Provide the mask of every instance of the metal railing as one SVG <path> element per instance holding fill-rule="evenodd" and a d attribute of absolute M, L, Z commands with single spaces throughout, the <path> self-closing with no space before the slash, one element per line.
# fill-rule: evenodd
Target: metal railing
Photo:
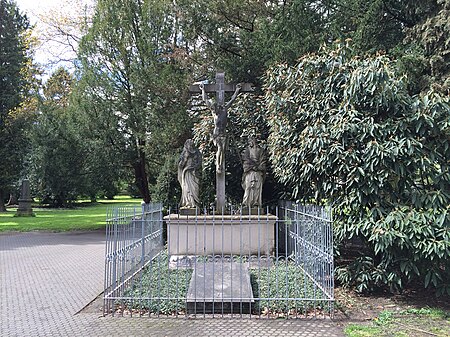
<path fill-rule="evenodd" d="M 284 217 L 288 231 L 289 240 L 288 251 L 290 257 L 294 260 L 297 267 L 300 268 L 307 277 L 315 283 L 315 291 L 318 290 L 326 300 L 328 306 L 327 311 L 332 314 L 333 310 L 334 296 L 334 266 L 333 245 L 332 222 L 332 215 L 331 208 L 322 207 L 314 205 L 302 205 L 290 202 L 283 202 Z"/>
<path fill-rule="evenodd" d="M 152 204 L 139 207 L 127 207 L 111 208 L 107 209 L 106 228 L 106 245 L 105 266 L 104 289 L 104 314 L 113 311 L 114 299 L 123 296 L 124 292 L 136 279 L 138 273 L 142 273 L 143 268 L 148 264 L 164 249 L 163 242 L 163 230 L 162 205 L 158 204 Z"/>
<path fill-rule="evenodd" d="M 218 214 L 204 209 L 184 214 L 171 213 L 162 218 L 161 205 L 147 206 L 147 210 L 117 208 L 108 213 L 105 271 L 105 297 L 104 314 L 152 316 L 214 317 L 228 315 L 240 317 L 323 317 L 332 315 L 334 299 L 333 266 L 333 245 L 331 212 L 323 207 L 298 205 L 291 202 L 284 202 L 278 207 L 254 210 L 234 208 L 225 214 Z"/>

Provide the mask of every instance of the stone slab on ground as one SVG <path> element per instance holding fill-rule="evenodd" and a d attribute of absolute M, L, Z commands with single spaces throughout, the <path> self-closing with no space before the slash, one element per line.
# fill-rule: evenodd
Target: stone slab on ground
<path fill-rule="evenodd" d="M 254 302 L 249 272 L 246 264 L 235 262 L 226 263 L 214 262 L 197 262 L 192 275 L 186 299 L 188 313 L 249 313 Z"/>

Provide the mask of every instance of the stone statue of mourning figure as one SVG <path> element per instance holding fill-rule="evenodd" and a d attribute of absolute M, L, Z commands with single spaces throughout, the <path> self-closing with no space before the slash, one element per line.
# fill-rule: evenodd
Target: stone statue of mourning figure
<path fill-rule="evenodd" d="M 181 186 L 182 192 L 180 203 L 180 213 L 187 214 L 195 214 L 196 210 L 200 203 L 200 183 L 201 175 L 202 157 L 200 152 L 197 147 L 196 148 L 192 139 L 185 140 L 186 141 L 178 163 L 178 180 Z"/>
<path fill-rule="evenodd" d="M 243 151 L 241 156 L 243 164 L 242 186 L 244 190 L 243 205 L 245 211 L 250 209 L 251 212 L 258 212 L 258 208 L 262 207 L 262 189 L 266 173 L 266 160 L 264 151 L 257 143 L 254 137 L 249 137 L 248 142 L 248 147 Z"/>

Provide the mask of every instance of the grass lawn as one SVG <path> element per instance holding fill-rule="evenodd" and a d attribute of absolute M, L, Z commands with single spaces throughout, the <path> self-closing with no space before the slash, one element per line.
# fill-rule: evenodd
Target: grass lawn
<path fill-rule="evenodd" d="M 336 304 L 335 319 L 345 326 L 344 332 L 346 337 L 422 337 L 427 336 L 450 337 L 450 302 L 447 295 L 436 297 L 432 290 L 427 290 L 419 288 L 411 288 L 400 294 L 378 293 L 370 296 L 358 294 L 349 289 L 339 287 L 335 288 Z"/>
<path fill-rule="evenodd" d="M 373 320 L 369 323 L 364 325 L 355 324 L 351 324 L 346 327 L 344 331 L 347 337 L 410 337 L 431 336 L 446 337 L 450 336 L 450 312 L 435 308 L 422 308 L 420 309 L 409 309 L 396 312 L 387 310 L 382 312 Z"/>
<path fill-rule="evenodd" d="M 91 230 L 100 229 L 105 227 L 106 209 L 111 206 L 140 205 L 142 199 L 133 199 L 129 197 L 117 197 L 113 200 L 99 200 L 95 203 L 91 203 L 86 200 L 81 200 L 76 204 L 74 208 L 66 209 L 55 209 L 43 207 L 33 207 L 33 212 L 37 215 L 34 217 L 14 217 L 17 208 L 8 208 L 6 213 L 0 213 L 0 232 L 9 231 L 30 231 L 39 230 L 58 231 L 81 230 Z"/>

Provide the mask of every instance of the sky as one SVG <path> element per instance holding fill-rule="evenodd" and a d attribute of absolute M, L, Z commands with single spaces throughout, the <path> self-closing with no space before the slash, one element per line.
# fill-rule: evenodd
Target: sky
<path fill-rule="evenodd" d="M 71 47 L 65 46 L 63 44 L 64 39 L 51 38 L 58 41 L 49 41 L 48 35 L 45 39 L 45 32 L 52 32 L 48 25 L 41 18 L 43 17 L 51 20 L 59 15 L 63 16 L 72 17 L 78 13 L 87 5 L 92 5 L 94 0 L 16 0 L 17 5 L 22 12 L 26 13 L 31 23 L 35 25 L 34 34 L 40 40 L 40 44 L 36 48 L 34 56 L 35 62 L 39 64 L 45 73 L 43 77 L 44 80 L 48 78 L 50 74 L 60 66 L 65 66 L 68 70 L 73 69 L 71 61 L 59 61 L 62 59 L 70 60 L 75 58 L 76 54 Z M 72 45 L 78 46 L 73 40 Z"/>
<path fill-rule="evenodd" d="M 47 8 L 55 7 L 62 1 L 58 0 L 45 0 L 41 1 L 31 0 L 16 0 L 16 2 L 20 9 L 27 12 L 27 14 L 33 14 L 28 11 L 35 12 L 43 10 Z"/>

